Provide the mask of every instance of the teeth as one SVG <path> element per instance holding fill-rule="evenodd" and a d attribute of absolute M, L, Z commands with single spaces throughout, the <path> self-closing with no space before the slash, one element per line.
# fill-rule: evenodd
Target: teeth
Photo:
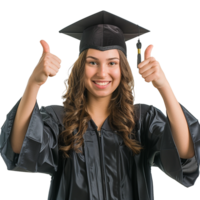
<path fill-rule="evenodd" d="M 101 85 L 106 85 L 110 82 L 95 82 L 96 84 Z"/>

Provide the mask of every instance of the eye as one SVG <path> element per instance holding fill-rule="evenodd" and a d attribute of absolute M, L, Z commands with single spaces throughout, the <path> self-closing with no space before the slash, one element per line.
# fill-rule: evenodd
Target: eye
<path fill-rule="evenodd" d="M 113 65 L 111 66 L 118 64 L 114 62 L 110 62 L 111 63 L 115 63 L 110 65 Z M 89 64 L 94 63 L 97 63 L 95 62 L 91 61 L 93 62 L 89 62 Z M 94 64 L 92 64 L 92 65 L 93 65 Z"/>
<path fill-rule="evenodd" d="M 92 63 L 96 63 L 94 62 L 89 62 L 89 64 Z"/>

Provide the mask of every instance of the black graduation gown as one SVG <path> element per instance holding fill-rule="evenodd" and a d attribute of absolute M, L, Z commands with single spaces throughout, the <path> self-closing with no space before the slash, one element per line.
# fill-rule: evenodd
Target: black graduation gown
<path fill-rule="evenodd" d="M 154 200 L 153 189 L 153 183 L 151 173 L 151 166 L 159 167 L 164 173 L 184 186 L 187 187 L 193 186 L 199 174 L 200 148 L 200 126 L 198 121 L 185 107 L 180 104 L 187 121 L 190 132 L 193 142 L 195 152 L 195 156 L 189 159 L 184 159 L 180 158 L 171 132 L 169 119 L 157 108 L 151 105 L 141 104 L 135 104 L 136 118 L 136 137 L 145 148 L 139 154 L 132 156 L 132 151 L 126 147 L 121 137 L 111 130 L 107 118 L 104 122 L 101 128 L 101 138 L 97 131 L 97 127 L 92 119 L 88 123 L 88 128 L 84 135 L 84 154 L 77 154 L 73 151 L 69 151 L 72 158 L 63 159 L 58 149 L 58 135 L 64 128 L 62 121 L 64 113 L 63 106 L 53 105 L 39 108 L 37 100 L 32 113 L 30 121 L 21 150 L 20 154 L 14 153 L 11 147 L 9 139 L 18 106 L 21 99 L 21 97 L 7 115 L 6 120 L 1 128 L 0 143 L 0 152 L 8 170 L 27 172 L 36 172 L 49 174 L 51 177 L 51 183 L 48 198 L 50 200 L 69 200 L 73 199 L 90 200 L 150 200 Z M 78 131 L 74 129 L 74 134 Z"/>

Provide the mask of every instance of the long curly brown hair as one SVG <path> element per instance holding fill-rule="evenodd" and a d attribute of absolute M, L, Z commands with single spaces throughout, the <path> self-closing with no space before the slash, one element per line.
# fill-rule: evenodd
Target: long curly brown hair
<path fill-rule="evenodd" d="M 83 51 L 73 65 L 69 78 L 64 81 L 67 92 L 61 97 L 66 100 L 63 102 L 64 108 L 64 114 L 63 123 L 65 128 L 59 135 L 58 144 L 59 142 L 59 150 L 62 151 L 64 158 L 69 158 L 68 151 L 73 148 L 76 153 L 83 153 L 80 149 L 84 143 L 83 136 L 88 126 L 88 122 L 91 118 L 86 108 L 87 96 L 86 88 L 84 84 L 84 78 L 85 80 L 84 72 L 86 60 L 86 57 L 88 49 Z M 134 91 L 134 81 L 131 69 L 127 60 L 123 52 L 117 49 L 120 57 L 121 79 L 120 84 L 112 94 L 111 100 L 108 107 L 110 114 L 108 122 L 112 130 L 117 130 L 116 134 L 119 134 L 123 139 L 124 143 L 127 147 L 133 151 L 133 154 L 138 154 L 143 148 L 138 141 L 135 136 L 134 129 L 135 125 L 134 110 L 134 97 L 131 92 Z M 78 132 L 74 135 L 73 132 L 77 127 Z M 68 86 L 66 85 L 66 81 L 68 81 Z"/>

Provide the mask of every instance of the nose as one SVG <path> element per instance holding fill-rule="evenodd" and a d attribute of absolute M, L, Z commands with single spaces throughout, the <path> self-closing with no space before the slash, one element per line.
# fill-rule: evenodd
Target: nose
<path fill-rule="evenodd" d="M 108 68 L 107 69 L 107 64 L 103 63 L 101 65 L 100 63 L 97 69 L 98 75 L 104 77 L 102 76 L 106 76 Z"/>

